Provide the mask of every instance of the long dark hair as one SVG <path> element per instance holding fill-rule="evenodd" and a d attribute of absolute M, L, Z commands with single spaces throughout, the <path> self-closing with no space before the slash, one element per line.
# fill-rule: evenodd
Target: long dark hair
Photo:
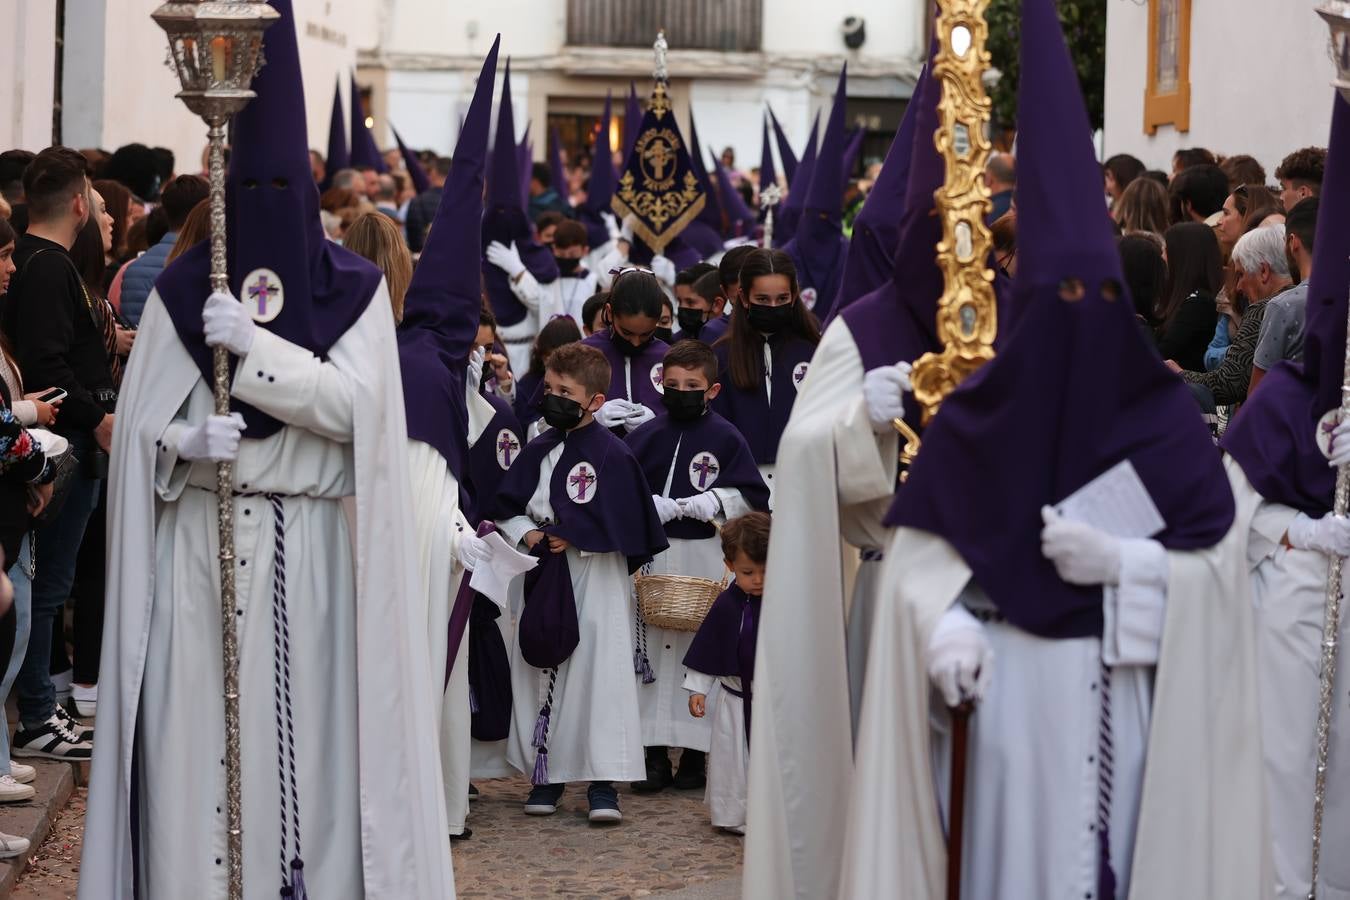
<path fill-rule="evenodd" d="M 1167 272 L 1158 238 L 1152 232 L 1142 233 L 1135 232 L 1122 237 L 1118 244 L 1124 276 L 1138 317 L 1150 325 L 1156 324 L 1154 317 L 1163 298 Z"/>
<path fill-rule="evenodd" d="M 795 315 L 789 327 L 784 333 L 817 344 L 820 339 L 819 327 L 814 316 L 801 301 L 797 275 L 791 256 L 780 250 L 758 249 L 744 257 L 740 267 L 741 302 L 734 304 L 728 331 L 717 343 L 728 343 L 728 363 L 732 382 L 740 390 L 754 391 L 763 379 L 763 352 L 764 338 L 751 327 L 748 313 L 749 299 L 755 278 L 767 275 L 786 275 L 789 281 Z"/>
<path fill-rule="evenodd" d="M 1156 318 L 1164 329 L 1169 325 L 1186 299 L 1196 292 L 1213 298 L 1223 285 L 1222 252 L 1212 227 L 1199 222 L 1185 222 L 1171 226 L 1164 234 L 1167 257 L 1168 275 L 1166 288 Z"/>
<path fill-rule="evenodd" d="M 116 181 L 100 179 L 92 183 L 93 188 L 98 191 L 103 198 L 108 212 L 113 218 L 111 255 L 114 261 L 120 263 L 127 258 L 127 238 L 130 227 L 129 216 L 129 207 L 133 199 L 131 192 L 122 184 Z"/>
<path fill-rule="evenodd" d="M 92 295 L 101 298 L 105 296 L 104 284 L 107 267 L 100 224 L 97 215 L 90 215 L 71 246 L 70 255 L 88 292 Z"/>

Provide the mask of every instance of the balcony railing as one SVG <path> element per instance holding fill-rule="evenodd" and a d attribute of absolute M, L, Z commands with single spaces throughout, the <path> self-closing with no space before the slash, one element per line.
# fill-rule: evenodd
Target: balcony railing
<path fill-rule="evenodd" d="M 762 0 L 567 0 L 567 42 L 574 46 L 650 47 L 659 29 L 664 27 L 671 50 L 694 49 L 733 52 L 752 52 L 760 50 L 762 37 Z"/>

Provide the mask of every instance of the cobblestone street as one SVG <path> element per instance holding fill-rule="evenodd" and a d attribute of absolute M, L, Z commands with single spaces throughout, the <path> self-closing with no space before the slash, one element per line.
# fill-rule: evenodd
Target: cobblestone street
<path fill-rule="evenodd" d="M 584 786 L 569 787 L 557 814 L 549 818 L 529 818 L 520 811 L 528 786 L 524 778 L 476 782 L 482 796 L 473 806 L 469 822 L 474 837 L 453 846 L 458 897 L 467 898 L 627 898 L 655 897 L 728 900 L 738 897 L 742 853 L 741 838 L 711 829 L 700 791 L 639 795 L 620 790 L 625 822 L 615 827 L 594 827 L 587 822 Z M 86 792 L 78 789 L 11 895 L 14 900 L 66 900 L 75 896 Z"/>

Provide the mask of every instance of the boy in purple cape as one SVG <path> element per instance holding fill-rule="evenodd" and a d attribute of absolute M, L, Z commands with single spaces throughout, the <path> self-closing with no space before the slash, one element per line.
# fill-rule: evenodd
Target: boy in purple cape
<path fill-rule="evenodd" d="M 714 522 L 756 510 L 767 511 L 769 494 L 743 435 L 708 406 L 719 391 L 717 358 L 706 344 L 691 339 L 674 345 L 664 357 L 664 391 L 662 398 L 666 413 L 639 428 L 626 438 L 655 493 L 652 498 L 670 541 L 670 549 L 653 560 L 648 573 L 688 575 L 719 581 L 724 570 Z M 704 758 L 711 737 L 707 724 L 689 715 L 681 685 L 682 661 L 694 636 L 690 633 L 658 628 L 639 620 L 635 670 L 643 677 L 639 693 L 647 771 L 646 781 L 633 785 L 638 792 L 657 792 L 673 784 L 678 789 L 695 789 L 704 785 Z M 673 774 L 668 747 L 683 747 L 678 774 Z"/>
<path fill-rule="evenodd" d="M 762 512 L 753 512 L 729 521 L 722 530 L 721 540 L 726 567 L 735 575 L 735 581 L 718 597 L 696 635 L 684 660 L 687 670 L 684 686 L 690 692 L 689 711 L 692 716 L 704 718 L 709 705 L 713 706 L 711 747 L 706 800 L 710 808 L 712 826 L 738 834 L 745 834 L 753 671 L 770 533 L 770 515 Z M 708 696 L 720 686 L 712 704 L 707 703 Z"/>
<path fill-rule="evenodd" d="M 563 557 L 539 567 L 563 565 L 570 581 L 573 608 L 564 588 L 527 592 L 521 620 L 536 614 L 542 619 L 552 614 L 558 631 L 579 636 L 569 654 L 545 670 L 526 663 L 522 640 L 530 638 L 518 622 L 512 649 L 513 713 L 507 755 L 512 766 L 535 777 L 524 811 L 532 816 L 554 813 L 567 781 L 587 781 L 591 822 L 622 821 L 613 781 L 638 781 L 645 775 L 636 682 L 632 672 L 633 612 L 630 575 L 668 546 L 644 474 L 626 445 L 594 420 L 610 381 L 610 365 L 597 349 L 574 343 L 554 351 L 546 365 L 542 411 L 551 429 L 528 444 L 501 484 L 495 511 L 497 526 L 509 542 Z"/>

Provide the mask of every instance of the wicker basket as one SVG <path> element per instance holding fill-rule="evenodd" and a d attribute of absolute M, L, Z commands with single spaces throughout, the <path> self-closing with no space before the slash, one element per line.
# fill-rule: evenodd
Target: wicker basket
<path fill-rule="evenodd" d="M 635 582 L 639 611 L 648 625 L 683 632 L 697 631 L 714 602 L 727 585 L 725 579 L 721 582 L 689 576 L 673 575 L 636 575 Z"/>

